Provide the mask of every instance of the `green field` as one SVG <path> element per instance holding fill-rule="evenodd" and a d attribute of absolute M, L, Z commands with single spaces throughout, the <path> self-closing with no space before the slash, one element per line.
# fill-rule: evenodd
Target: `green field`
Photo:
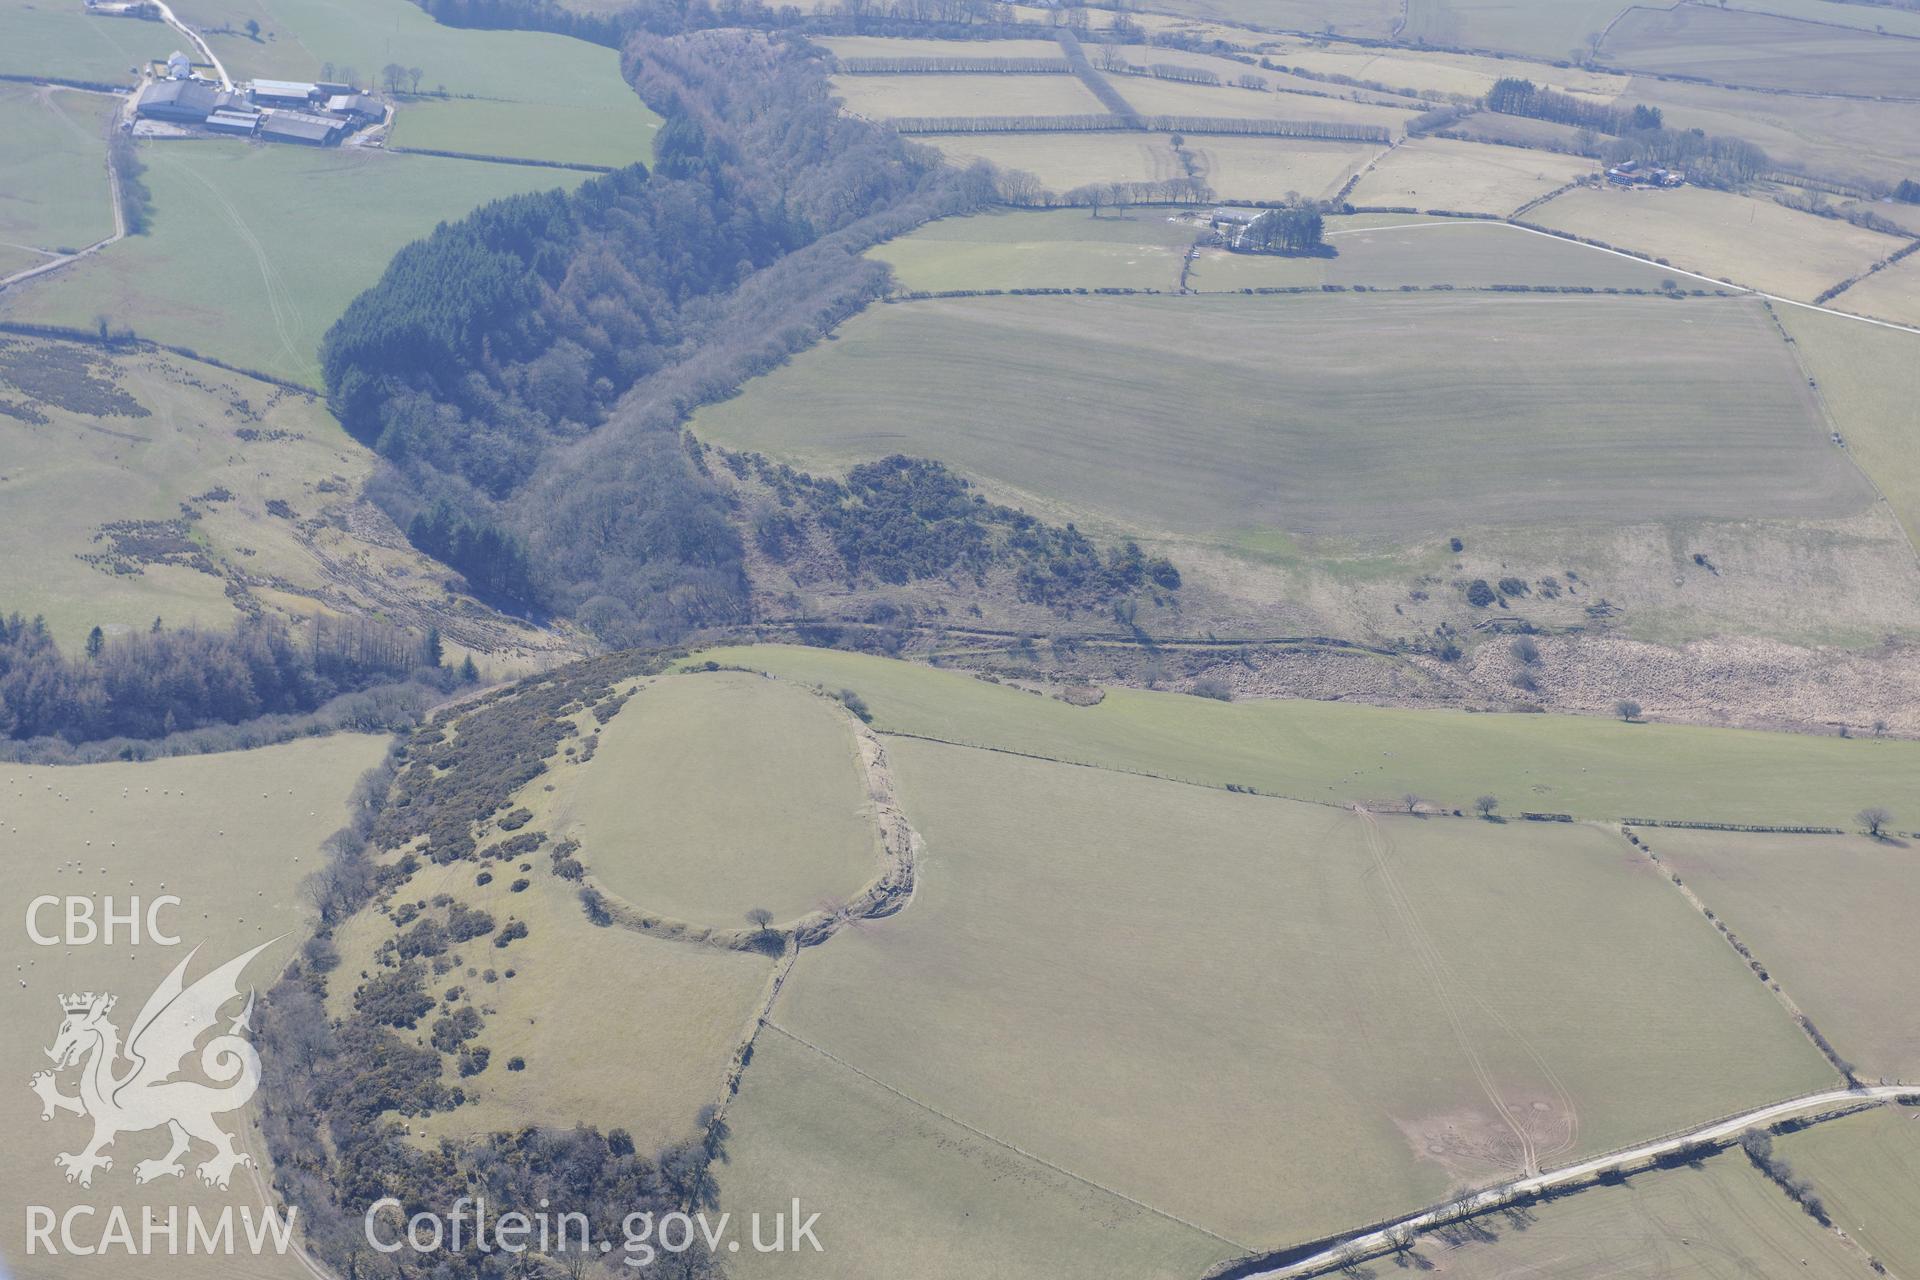
<path fill-rule="evenodd" d="M 1505 216 L 1575 180 L 1596 174 L 1597 165 L 1584 157 L 1453 140 L 1421 138 L 1408 141 L 1377 162 L 1352 189 L 1347 201 L 1355 206 L 1409 207 Z"/>
<path fill-rule="evenodd" d="M 1669 8 L 1633 7 L 1613 25 L 1599 54 L 1609 64 L 1657 74 L 1680 74 L 1721 83 L 1773 90 L 1819 93 L 1841 86 L 1852 95 L 1914 97 L 1920 84 L 1920 40 L 1696 4 L 1681 4 Z"/>
<path fill-rule="evenodd" d="M 1789 1200 L 1736 1150 L 1708 1157 L 1702 1164 L 1639 1174 L 1623 1185 L 1590 1187 L 1573 1196 L 1518 1211 L 1479 1218 L 1468 1227 L 1422 1237 L 1415 1252 L 1426 1268 L 1464 1280 L 1790 1280 L 1855 1280 L 1868 1273 L 1862 1259 Z M 1394 1264 L 1384 1260 L 1370 1266 L 1378 1275 Z"/>
<path fill-rule="evenodd" d="M 177 895 L 183 903 L 160 917 L 181 939 L 180 945 L 40 947 L 29 942 L 21 909 L 6 931 L 4 1004 L 14 1032 L 0 1049 L 0 1065 L 13 1085 L 0 1108 L 0 1132 L 10 1156 L 0 1164 L 0 1199 L 13 1206 L 115 1202 L 136 1222 L 142 1207 L 192 1204 L 215 1213 L 223 1203 L 261 1205 L 269 1170 L 238 1171 L 230 1193 L 214 1192 L 188 1176 L 137 1187 L 131 1174 L 135 1161 L 164 1153 L 164 1132 L 127 1133 L 112 1149 L 116 1164 L 87 1191 L 64 1183 L 52 1156 L 80 1148 L 87 1131 L 84 1121 L 65 1114 L 43 1123 L 39 1100 L 23 1086 L 31 1073 L 48 1068 L 44 1054 L 60 1024 L 59 994 L 71 991 L 109 991 L 120 997 L 114 1020 L 124 1033 L 148 995 L 193 946 L 206 945 L 190 974 L 196 976 L 269 939 L 284 938 L 250 968 L 246 978 L 264 990 L 311 929 L 298 884 L 317 864 L 320 841 L 346 819 L 345 802 L 359 774 L 379 761 L 388 744 L 384 736 L 340 735 L 248 751 L 129 764 L 52 767 L 0 766 L 0 858 L 15 905 L 41 894 L 115 895 L 122 911 L 129 896 Z M 288 1280 L 309 1275 L 294 1258 L 243 1255 L 146 1260 L 141 1275 L 249 1280 Z M 99 1258 L 34 1258 L 34 1280 L 101 1276 Z M 15 1212 L 0 1227 L 0 1257 L 23 1259 L 23 1215 Z M 264 1163 L 265 1145 L 252 1125 L 237 1115 L 224 1121 L 231 1130 L 244 1123 L 238 1145 Z"/>
<path fill-rule="evenodd" d="M 0 75 L 46 77 L 128 86 L 136 80 L 137 68 L 156 58 L 164 58 L 178 43 L 177 33 L 157 22 L 89 16 L 82 5 L 49 0 L 0 0 Z"/>
<path fill-rule="evenodd" d="M 1866 30 L 1920 37 L 1920 14 L 1911 10 L 1870 3 L 1857 3 L 1853 0 L 1730 0 L 1729 8 L 1772 14 L 1827 24 L 1857 27 Z"/>
<path fill-rule="evenodd" d="M 1357 220 L 1331 219 L 1329 241 L 1339 252 L 1332 258 L 1237 254 L 1221 250 L 1204 251 L 1195 264 L 1190 285 L 1205 292 L 1245 288 L 1333 285 L 1391 289 L 1404 285 L 1469 289 L 1496 286 L 1543 286 L 1596 290 L 1619 289 L 1658 290 L 1672 275 L 1662 268 L 1530 233 L 1499 222 L 1424 219 L 1418 215 L 1391 215 L 1391 221 L 1373 228 Z"/>
<path fill-rule="evenodd" d="M 1903 793 L 1920 762 L 1920 744 L 1655 724 L 1628 725 L 1590 717 L 1404 710 L 1334 702 L 1267 700 L 1222 704 L 1181 694 L 1110 687 L 1099 706 L 1081 708 L 954 672 L 838 651 L 759 646 L 711 651 L 701 656 L 758 668 L 834 690 L 851 687 L 869 702 L 876 728 L 1216 786 L 1247 785 L 1268 793 L 1341 805 L 1392 801 L 1410 789 L 1445 807 L 1467 807 L 1478 793 L 1495 792 L 1509 813 L 1532 808 L 1603 820 L 1629 815 L 1732 822 L 1843 825 L 1861 808 Z"/>
<path fill-rule="evenodd" d="M 916 291 L 1083 287 L 1117 287 L 1171 291 L 1178 283 L 1182 257 L 1201 229 L 1156 210 L 1143 209 L 1094 219 L 1085 210 L 995 211 L 969 217 L 940 219 L 870 251 L 870 255 L 891 265 L 901 290 Z"/>
<path fill-rule="evenodd" d="M 865 783 L 846 713 L 810 692 L 750 675 L 718 672 L 665 679 L 646 686 L 604 731 L 592 760 L 568 772 L 546 804 L 553 834 L 580 840 L 582 859 L 602 886 L 647 913 L 720 929 L 744 929 L 747 909 L 764 906 L 781 923 L 817 910 L 829 898 L 849 899 L 878 873 L 879 853 Z"/>
<path fill-rule="evenodd" d="M 1076 1174 L 1245 1245 L 1274 1247 L 1437 1200 L 1453 1185 L 1493 1182 L 1530 1162 L 1548 1166 L 1755 1103 L 1820 1087 L 1832 1074 L 1759 985 L 1662 880 L 1610 834 L 1589 828 L 1372 817 L 931 743 L 891 742 L 905 809 L 927 842 L 925 873 L 910 910 L 803 953 L 774 1010 L 774 1022 L 916 1100 Z"/>
<path fill-rule="evenodd" d="M 355 295 L 375 283 L 399 248 L 476 206 L 509 194 L 577 184 L 585 175 L 576 172 L 382 153 L 357 148 L 318 150 L 223 141 L 145 144 L 141 149 L 154 199 L 153 227 L 0 301 L 0 316 L 89 328 L 100 315 L 158 341 L 190 347 L 234 364 L 318 386 L 318 343 Z"/>
<path fill-rule="evenodd" d="M 203 32 L 235 78 L 318 79 L 329 62 L 336 78 L 371 85 L 387 63 L 422 68 L 421 91 L 487 99 L 625 109 L 636 99 L 621 77 L 617 52 L 558 34 L 470 29 L 441 25 L 410 0 L 183 0 L 175 9 L 183 21 Z M 261 38 L 251 40 L 242 29 L 249 18 L 261 23 Z"/>
<path fill-rule="evenodd" d="M 982 159 L 1003 170 L 1017 170 L 1033 174 L 1044 188 L 1060 193 L 1088 183 L 1167 181 L 1184 173 L 1165 135 L 1134 132 L 1091 132 L 930 135 L 923 140 L 941 152 L 949 162 L 962 168 Z"/>
<path fill-rule="evenodd" d="M 46 250 L 80 248 L 111 236 L 114 224 L 106 165 L 106 126 L 119 101 L 105 95 L 0 84 L 0 167 L 8 176 L 0 192 L 0 243 Z"/>
<path fill-rule="evenodd" d="M 1699 128 L 1708 133 L 1740 137 L 1761 146 L 1777 164 L 1845 181 L 1894 183 L 1920 166 L 1920 104 L 1850 98 L 1781 95 L 1637 76 L 1619 100 L 1621 106 L 1643 103 L 1659 107 L 1669 128 Z M 1490 114 L 1475 118 L 1474 125 L 1493 118 Z"/>
<path fill-rule="evenodd" d="M 1903 239 L 1787 208 L 1770 200 L 1692 187 L 1669 191 L 1580 188 L 1558 196 L 1528 213 L 1528 221 L 1660 260 L 1682 270 L 1805 301 L 1891 255 L 1905 245 Z"/>
<path fill-rule="evenodd" d="M 727 1159 L 716 1171 L 722 1205 L 737 1212 L 783 1205 L 799 1190 L 808 1213 L 820 1209 L 822 1254 L 742 1255 L 729 1261 L 729 1274 L 748 1280 L 789 1276 L 844 1280 L 866 1277 L 988 1275 L 1000 1280 L 1191 1280 L 1238 1251 L 1196 1229 L 1169 1220 L 944 1119 L 775 1031 L 763 1031 L 729 1121 L 732 1132 Z"/>
<path fill-rule="evenodd" d="M 1920 265 L 1909 258 L 1868 277 L 1829 301 L 1835 308 L 1920 329 Z"/>
<path fill-rule="evenodd" d="M 1598 35 L 1625 5 L 1624 0 L 1408 0 L 1403 38 L 1434 45 L 1503 51 L 1551 60 L 1586 56 L 1589 39 Z"/>
<path fill-rule="evenodd" d="M 1227 85 L 1209 85 L 1137 76 L 1108 74 L 1111 85 L 1140 114 L 1378 125 L 1397 137 L 1416 114 L 1412 110 L 1334 98 L 1282 92 L 1257 92 Z"/>
<path fill-rule="evenodd" d="M 1800 1174 L 1813 1181 L 1837 1227 L 1850 1235 L 1897 1276 L 1920 1272 L 1920 1219 L 1911 1210 L 1920 1194 L 1920 1109 L 1887 1105 L 1779 1138 L 1775 1150 Z"/>
<path fill-rule="evenodd" d="M 1920 938 L 1910 926 L 1920 903 L 1912 882 L 1913 851 L 1908 842 L 1880 842 L 1861 837 L 1757 835 L 1647 829 L 1642 837 L 1743 940 L 1839 1051 L 1866 1079 L 1911 1079 L 1920 1074 L 1920 1010 L 1912 999 L 1910 974 L 1920 959 Z M 1906 795 L 1894 794 L 1885 803 L 1900 803 Z"/>
<path fill-rule="evenodd" d="M 1350 178 L 1384 150 L 1379 144 L 1285 139 L 1229 135 L 1198 135 L 1186 137 L 1183 149 L 1196 163 L 1199 175 L 1218 199 L 1276 201 L 1298 198 L 1331 199 Z"/>
<path fill-rule="evenodd" d="M 1813 378 L 1835 424 L 1847 441 L 1848 451 L 1873 480 L 1916 547 L 1920 547 L 1920 451 L 1914 444 L 1920 437 L 1920 336 L 1869 325 L 1799 307 L 1779 306 L 1776 311 L 1808 376 Z"/>
<path fill-rule="evenodd" d="M 1665 269 L 1493 222 L 1372 214 L 1327 219 L 1329 241 L 1338 255 L 1326 258 L 1243 254 L 1203 248 L 1190 274 L 1189 287 L 1214 293 L 1264 287 L 1366 286 L 1370 288 L 1427 287 L 1551 286 L 1573 289 L 1658 289 L 1673 276 Z M 1123 288 L 1173 291 L 1185 252 L 1206 229 L 1190 218 L 1141 209 L 1093 218 L 1085 210 L 997 211 L 931 223 L 869 252 L 893 267 L 899 288 L 906 291 L 1012 290 L 1024 288 Z"/>
<path fill-rule="evenodd" d="M 1001 490 L 1137 530 L 1256 542 L 1260 531 L 1373 540 L 1443 534 L 1456 524 L 1624 523 L 1683 518 L 1839 515 L 1863 510 L 1871 494 L 1826 438 L 1826 430 L 1771 322 L 1752 301 L 1418 295 L 1373 297 L 1227 298 L 997 298 L 936 300 L 875 309 L 842 326 L 838 342 L 818 348 L 694 419 L 703 438 L 826 471 L 893 451 L 937 457 Z"/>
<path fill-rule="evenodd" d="M 1198 0 L 1159 0 L 1150 7 L 1157 12 L 1227 23 L 1247 23 L 1261 29 L 1318 32 L 1329 30 L 1353 36 L 1387 37 L 1400 10 L 1391 0 Z"/>
<path fill-rule="evenodd" d="M 967 74 L 842 75 L 831 78 L 832 92 L 843 100 L 846 110 L 869 119 L 929 116 L 1103 115 L 1103 105 L 1075 76 L 1062 74 Z M 979 56 L 998 56 L 990 51 Z"/>
<path fill-rule="evenodd" d="M 398 110 L 390 141 L 398 147 L 616 167 L 652 160 L 654 135 L 661 121 L 631 94 L 631 106 L 596 106 L 457 99 L 405 103 Z"/>

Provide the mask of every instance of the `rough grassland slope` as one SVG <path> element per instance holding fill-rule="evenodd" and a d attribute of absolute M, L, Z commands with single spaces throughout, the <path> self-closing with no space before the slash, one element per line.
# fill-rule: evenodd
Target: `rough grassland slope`
<path fill-rule="evenodd" d="M 112 1150 L 116 1163 L 87 1191 L 67 1184 L 52 1159 L 56 1152 L 78 1150 L 88 1133 L 86 1122 L 67 1114 L 43 1123 L 38 1099 L 24 1086 L 30 1075 L 49 1066 L 42 1050 L 52 1044 L 61 1019 L 57 996 L 69 991 L 109 991 L 121 998 L 114 1019 L 125 1032 L 147 996 L 192 947 L 205 944 L 189 975 L 196 976 L 271 938 L 285 937 L 254 963 L 246 978 L 264 990 L 311 928 L 297 885 L 317 864 L 319 843 L 345 820 L 345 802 L 359 774 L 379 761 L 388 743 L 383 737 L 340 735 L 241 752 L 131 764 L 49 767 L 0 766 L 0 873 L 6 877 L 10 917 L 0 954 L 6 977 L 0 1003 L 11 1032 L 0 1047 L 0 1065 L 10 1086 L 0 1093 L 0 1137 L 9 1155 L 0 1165 L 0 1201 L 13 1205 L 120 1204 L 136 1223 L 142 1207 L 192 1204 L 215 1214 L 223 1204 L 262 1205 L 258 1183 L 242 1168 L 229 1194 L 208 1190 L 188 1176 L 135 1187 L 133 1164 L 165 1153 L 165 1132 L 125 1135 Z M 129 896 L 178 895 L 184 902 L 161 917 L 182 943 L 55 948 L 33 945 L 25 932 L 24 905 L 40 894 L 115 895 L 122 911 Z M 149 1258 L 139 1272 L 163 1280 L 291 1280 L 308 1275 L 293 1259 L 268 1256 Z M 106 1275 L 99 1259 L 39 1256 L 19 1275 L 49 1280 Z M 0 1257 L 24 1259 L 24 1216 L 15 1210 L 0 1225 Z M 238 1145 L 264 1162 L 265 1146 L 247 1122 Z M 53 927 L 57 911 L 48 911 L 40 923 Z"/>

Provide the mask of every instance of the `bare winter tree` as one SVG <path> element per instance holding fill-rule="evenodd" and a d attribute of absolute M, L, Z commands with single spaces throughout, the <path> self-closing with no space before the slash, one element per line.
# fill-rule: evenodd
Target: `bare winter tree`
<path fill-rule="evenodd" d="M 1490 819 L 1493 815 L 1499 804 L 1498 798 L 1490 794 L 1485 794 L 1478 797 L 1474 803 L 1475 811 L 1484 819 Z"/>
<path fill-rule="evenodd" d="M 1855 815 L 1857 820 L 1866 830 L 1870 836 L 1877 839 L 1882 838 L 1886 829 L 1894 820 L 1894 816 L 1887 808 L 1879 806 L 1870 806 L 1861 810 Z"/>
<path fill-rule="evenodd" d="M 1623 699 L 1617 702 L 1614 709 L 1617 716 L 1624 721 L 1633 722 L 1641 716 L 1643 708 L 1637 702 L 1629 699 Z"/>

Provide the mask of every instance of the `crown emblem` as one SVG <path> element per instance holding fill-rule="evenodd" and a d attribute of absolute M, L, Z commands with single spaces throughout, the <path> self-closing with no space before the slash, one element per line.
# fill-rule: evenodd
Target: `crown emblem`
<path fill-rule="evenodd" d="M 69 1014 L 86 1012 L 90 1010 L 96 997 L 96 992 L 88 992 L 65 995 L 60 998 L 61 1008 Z M 107 996 L 101 1010 L 102 1015 L 111 1011 L 117 1002 L 117 997 Z"/>

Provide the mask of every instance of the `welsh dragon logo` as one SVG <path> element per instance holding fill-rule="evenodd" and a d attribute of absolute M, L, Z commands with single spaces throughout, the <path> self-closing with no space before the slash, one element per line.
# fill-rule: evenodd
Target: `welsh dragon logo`
<path fill-rule="evenodd" d="M 46 1052 L 55 1069 L 34 1074 L 29 1085 L 43 1103 L 43 1121 L 62 1111 L 93 1119 L 93 1138 L 81 1151 L 55 1156 L 68 1181 L 89 1188 L 96 1170 L 113 1168 L 113 1158 L 102 1153 L 121 1135 L 166 1127 L 172 1144 L 161 1158 L 140 1160 L 133 1166 L 136 1183 L 184 1175 L 183 1159 L 196 1141 L 212 1146 L 214 1154 L 196 1168 L 200 1181 L 225 1190 L 236 1167 L 254 1162 L 213 1119 L 247 1104 L 260 1084 L 260 1058 L 244 1034 L 250 1031 L 255 996 L 249 989 L 244 1010 L 198 1051 L 199 1068 L 212 1084 L 179 1077 L 204 1036 L 218 1027 L 221 1009 L 240 997 L 239 975 L 271 941 L 249 951 L 187 986 L 182 979 L 197 947 L 160 983 L 134 1020 L 123 1043 L 119 1030 L 108 1018 L 117 1001 L 111 994 L 88 992 L 60 997 L 64 1018 L 54 1044 Z M 77 1097 L 60 1093 L 57 1076 L 76 1066 L 80 1071 Z"/>

